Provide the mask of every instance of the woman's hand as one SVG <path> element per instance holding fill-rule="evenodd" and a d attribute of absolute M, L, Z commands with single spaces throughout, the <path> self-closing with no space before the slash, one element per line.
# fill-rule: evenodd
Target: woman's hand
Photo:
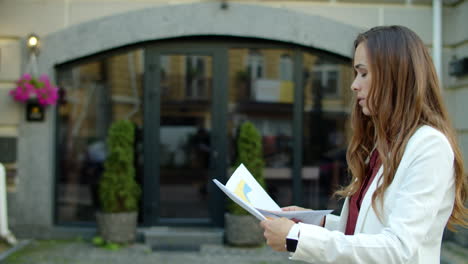
<path fill-rule="evenodd" d="M 308 211 L 313 209 L 302 208 L 304 207 L 302 207 L 296 206 L 292 205 L 294 206 L 289 206 L 281 208 L 282 211 Z M 324 227 L 325 221 L 325 216 L 321 219 L 320 226 L 323 227 Z M 290 220 L 294 221 L 296 223 L 300 222 L 300 221 L 294 218 Z"/>
<path fill-rule="evenodd" d="M 312 209 L 303 208 L 298 206 L 296 206 L 292 205 L 294 206 L 289 206 L 281 208 L 282 211 L 307 211 Z"/>
<path fill-rule="evenodd" d="M 271 247 L 273 250 L 280 251 L 286 251 L 285 242 L 286 244 L 286 238 L 291 228 L 295 223 L 289 219 L 282 217 L 284 218 L 276 218 L 269 220 L 265 220 L 261 221 L 260 225 L 264 230 L 264 236 L 266 240 L 267 245 Z"/>
<path fill-rule="evenodd" d="M 297 206 L 289 206 L 281 208 L 282 211 L 308 211 L 312 209 L 309 209 Z M 290 219 L 295 222 L 296 223 L 302 222 L 301 221 L 295 218 Z"/>

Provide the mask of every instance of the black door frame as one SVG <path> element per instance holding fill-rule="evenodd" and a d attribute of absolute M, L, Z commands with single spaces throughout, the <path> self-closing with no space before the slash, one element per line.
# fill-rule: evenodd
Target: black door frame
<path fill-rule="evenodd" d="M 225 198 L 224 194 L 216 188 L 214 184 L 209 184 L 208 192 L 212 195 L 209 203 L 211 222 L 187 220 L 182 219 L 170 221 L 159 221 L 158 211 L 159 189 L 159 164 L 158 153 L 160 118 L 160 110 L 159 75 L 160 69 L 159 58 L 160 54 L 177 53 L 191 55 L 208 55 L 213 56 L 213 84 L 212 123 L 213 131 L 211 141 L 215 147 L 211 154 L 211 159 L 213 164 L 211 179 L 215 178 L 226 183 L 228 167 L 224 159 L 227 155 L 227 130 L 228 80 L 228 52 L 230 48 L 286 48 L 294 50 L 293 66 L 294 76 L 293 130 L 294 137 L 293 142 L 292 187 L 294 205 L 303 202 L 301 175 L 302 168 L 303 118 L 303 58 L 302 53 L 308 49 L 288 43 L 276 43 L 269 41 L 254 39 L 244 39 L 224 37 L 222 41 L 214 37 L 208 37 L 204 40 L 189 39 L 163 41 L 146 47 L 145 54 L 144 101 L 145 99 L 144 114 L 145 125 L 144 131 L 144 159 L 143 210 L 143 222 L 144 226 L 163 225 L 203 225 L 224 227 Z"/>
<path fill-rule="evenodd" d="M 160 135 L 160 88 L 160 56 L 167 54 L 200 55 L 211 56 L 213 63 L 212 106 L 211 110 L 212 118 L 212 132 L 210 136 L 211 143 L 209 182 L 214 178 L 224 180 L 227 164 L 220 159 L 226 156 L 226 137 L 227 89 L 225 89 L 227 81 L 227 61 L 226 53 L 222 47 L 211 47 L 182 43 L 176 46 L 168 44 L 149 47 L 145 50 L 145 93 L 144 118 L 145 122 L 144 131 L 144 156 L 143 215 L 144 225 L 194 225 L 223 226 L 224 204 L 224 198 L 221 193 L 214 190 L 214 185 L 208 183 L 209 200 L 208 204 L 210 215 L 209 219 L 166 219 L 158 216 L 160 195 L 159 189 L 160 181 L 159 143 Z"/>
<path fill-rule="evenodd" d="M 144 48 L 144 86 L 143 99 L 144 103 L 143 150 L 144 159 L 143 180 L 143 193 L 141 209 L 143 226 L 168 225 L 194 225 L 186 221 L 168 223 L 158 222 L 159 176 L 159 163 L 158 154 L 160 118 L 160 95 L 158 90 L 160 65 L 156 56 L 148 56 L 162 51 L 210 55 L 214 57 L 213 77 L 217 77 L 213 87 L 213 97 L 217 99 L 212 104 L 213 129 L 220 132 L 212 136 L 212 145 L 217 147 L 217 152 L 212 152 L 219 162 L 215 162 L 216 166 L 211 177 L 226 183 L 228 166 L 225 160 L 219 159 L 227 157 L 227 125 L 228 79 L 228 52 L 230 48 L 287 48 L 295 50 L 294 61 L 294 79 L 293 148 L 292 181 L 293 204 L 301 204 L 303 200 L 301 175 L 303 151 L 303 110 L 304 101 L 303 52 L 316 52 L 325 57 L 350 60 L 344 57 L 321 50 L 294 44 L 255 38 L 244 38 L 224 36 L 196 36 L 146 42 L 120 48 L 60 65 L 56 67 L 70 67 L 84 63 L 106 58 L 112 55 L 116 55 L 139 48 Z M 224 227 L 225 198 L 224 194 L 216 188 L 214 184 L 209 184 L 208 190 L 211 194 L 210 205 L 212 222 L 208 223 L 197 224 Z M 56 161 L 55 166 L 54 213 L 54 221 L 57 225 L 76 226 L 95 225 L 88 223 L 81 222 L 61 223 L 58 219 L 58 179 L 61 174 L 60 164 Z M 61 124 L 57 110 L 56 115 L 56 131 L 59 131 Z M 60 142 L 59 137 L 56 137 L 56 153 L 58 153 Z"/>

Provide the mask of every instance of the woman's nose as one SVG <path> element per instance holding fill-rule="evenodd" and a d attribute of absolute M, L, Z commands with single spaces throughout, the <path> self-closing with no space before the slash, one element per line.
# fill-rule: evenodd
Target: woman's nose
<path fill-rule="evenodd" d="M 356 78 L 351 85 L 351 87 L 350 87 L 352 91 L 358 91 L 359 89 L 358 82 L 357 84 Z"/>

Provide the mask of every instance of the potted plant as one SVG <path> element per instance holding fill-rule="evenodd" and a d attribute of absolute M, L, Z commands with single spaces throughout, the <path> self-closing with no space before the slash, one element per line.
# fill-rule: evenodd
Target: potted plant
<path fill-rule="evenodd" d="M 26 120 L 31 121 L 43 121 L 45 117 L 45 107 L 49 105 L 55 105 L 59 98 L 59 89 L 51 83 L 47 75 L 42 75 L 38 78 L 36 78 L 31 75 L 26 73 L 16 82 L 17 84 L 15 88 L 10 91 L 10 94 L 15 101 L 26 104 Z"/>
<path fill-rule="evenodd" d="M 228 211 L 225 215 L 225 225 L 226 243 L 237 246 L 256 246 L 264 243 L 263 230 L 260 226 L 258 220 L 238 205 L 230 200 L 228 202 Z M 262 144 L 261 135 L 252 123 L 247 121 L 240 126 L 236 142 L 237 150 L 237 157 L 234 168 L 237 168 L 242 162 L 261 186 L 265 189 L 265 181 L 263 176 L 264 164 L 262 149 Z"/>
<path fill-rule="evenodd" d="M 108 155 L 104 164 L 104 171 L 102 177 L 99 182 L 98 193 L 101 211 L 97 213 L 97 220 L 99 232 L 103 239 L 107 241 L 121 243 L 133 242 L 135 240 L 137 221 L 138 204 L 141 194 L 141 189 L 135 179 L 134 154 L 134 141 L 135 129 L 133 124 L 127 120 L 121 120 L 113 123 L 109 130 L 107 141 Z"/>
<path fill-rule="evenodd" d="M 30 101 L 36 101 L 42 106 L 55 105 L 59 97 L 58 88 L 51 83 L 47 75 L 42 75 L 38 78 L 36 78 L 31 75 L 26 73 L 17 81 L 17 86 L 9 92 L 11 96 L 12 96 L 14 100 L 19 102 L 26 103 Z"/>

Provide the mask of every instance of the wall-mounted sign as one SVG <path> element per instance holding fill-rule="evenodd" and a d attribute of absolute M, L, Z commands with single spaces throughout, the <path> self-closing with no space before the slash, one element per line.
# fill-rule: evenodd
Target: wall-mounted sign
<path fill-rule="evenodd" d="M 44 121 L 45 117 L 45 111 L 44 106 L 40 105 L 38 102 L 34 101 L 28 101 L 26 105 L 26 120 L 29 121 L 36 122 L 40 122 Z"/>

